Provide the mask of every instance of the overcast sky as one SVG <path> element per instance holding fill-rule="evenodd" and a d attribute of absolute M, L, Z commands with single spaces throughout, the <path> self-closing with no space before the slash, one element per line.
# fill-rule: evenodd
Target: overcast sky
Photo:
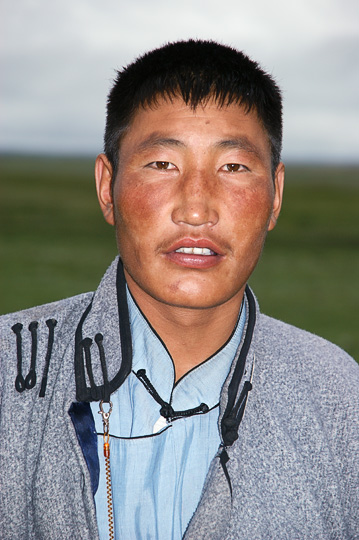
<path fill-rule="evenodd" d="M 236 0 L 79 0 L 0 0 L 1 118 L 0 151 L 96 154 L 102 150 L 106 96 L 115 72 L 145 51 L 170 41 L 192 37 L 214 39 L 243 50 L 274 76 L 283 90 L 285 111 L 284 158 L 299 161 L 359 162 L 359 4 L 357 0 Z"/>

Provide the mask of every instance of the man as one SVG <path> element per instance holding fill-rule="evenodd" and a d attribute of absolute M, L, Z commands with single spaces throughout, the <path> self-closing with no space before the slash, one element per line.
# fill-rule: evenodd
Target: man
<path fill-rule="evenodd" d="M 1 318 L 2 401 L 1 440 L 2 472 L 1 499 L 2 539 L 77 539 L 120 538 L 129 539 L 352 539 L 358 537 L 358 406 L 359 368 L 341 349 L 313 335 L 262 315 L 247 282 L 259 259 L 267 233 L 274 228 L 282 203 L 284 167 L 280 160 L 282 130 L 280 93 L 273 79 L 242 53 L 212 42 L 190 41 L 170 44 L 145 55 L 119 73 L 109 97 L 104 153 L 97 156 L 95 173 L 98 197 L 106 221 L 115 227 L 120 257 L 110 267 L 96 291 Z"/>

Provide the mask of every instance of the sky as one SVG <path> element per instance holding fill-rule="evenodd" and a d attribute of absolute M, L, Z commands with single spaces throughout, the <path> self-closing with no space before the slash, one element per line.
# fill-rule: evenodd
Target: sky
<path fill-rule="evenodd" d="M 0 0 L 0 152 L 97 155 L 102 150 L 106 97 L 116 72 L 144 52 L 170 41 L 189 38 L 212 39 L 241 49 L 274 76 L 282 89 L 284 101 L 284 159 L 301 162 L 359 163 L 359 3 L 355 0 L 303 0 L 296 2 L 289 0 L 180 0 L 175 2 L 170 0 Z"/>

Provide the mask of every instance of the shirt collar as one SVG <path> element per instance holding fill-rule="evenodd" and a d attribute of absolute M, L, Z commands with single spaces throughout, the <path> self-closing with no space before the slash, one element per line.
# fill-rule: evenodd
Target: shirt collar
<path fill-rule="evenodd" d="M 127 287 L 127 296 L 133 346 L 133 371 L 136 372 L 140 369 L 145 369 L 147 376 L 164 401 L 169 402 L 175 410 L 183 410 L 198 406 L 201 403 L 206 403 L 210 409 L 218 404 L 222 387 L 231 367 L 232 362 L 241 340 L 246 319 L 245 306 L 243 302 L 235 329 L 227 342 L 215 354 L 199 365 L 194 368 L 174 384 L 175 373 L 172 359 L 164 344 L 156 333 L 140 310 Z"/>

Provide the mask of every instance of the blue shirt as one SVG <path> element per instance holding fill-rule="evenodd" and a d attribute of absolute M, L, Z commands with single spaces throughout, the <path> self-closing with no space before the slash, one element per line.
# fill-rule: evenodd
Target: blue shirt
<path fill-rule="evenodd" d="M 244 303 L 238 323 L 229 341 L 213 356 L 190 371 L 175 384 L 175 374 L 173 362 L 167 350 L 148 323 L 127 290 L 133 348 L 133 361 L 132 372 L 123 384 L 111 397 L 113 408 L 110 418 L 110 452 L 114 518 L 116 539 L 137 539 L 176 540 L 181 539 L 198 504 L 210 462 L 216 454 L 221 441 L 218 428 L 219 404 L 220 393 L 242 336 L 245 319 L 245 307 Z M 171 404 L 173 410 L 180 411 L 196 407 L 205 402 L 210 410 L 206 413 L 178 419 L 169 422 L 160 415 L 160 406 L 134 373 L 145 368 L 147 377 L 163 400 Z M 98 447 L 100 466 L 100 482 L 95 497 L 98 524 L 101 540 L 108 539 L 108 522 L 105 473 L 103 451 L 103 437 L 99 434 Z M 97 433 L 103 433 L 102 417 L 98 413 L 98 403 L 91 403 Z"/>

